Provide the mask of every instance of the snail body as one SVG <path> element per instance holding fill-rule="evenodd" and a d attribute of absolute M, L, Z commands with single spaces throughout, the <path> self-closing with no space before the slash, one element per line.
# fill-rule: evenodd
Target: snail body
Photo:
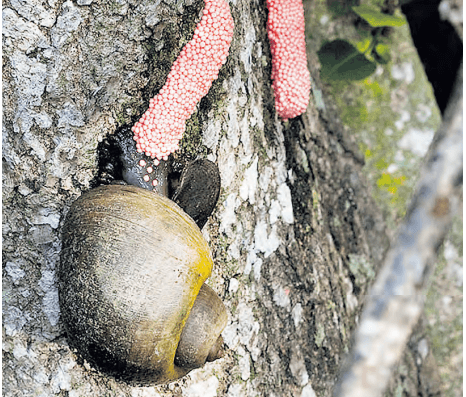
<path fill-rule="evenodd" d="M 126 185 L 107 185 L 90 190 L 73 203 L 65 219 L 62 234 L 62 249 L 59 273 L 59 297 L 62 316 L 70 345 L 76 349 L 79 355 L 102 371 L 132 384 L 145 385 L 166 383 L 179 378 L 208 361 L 218 358 L 223 342 L 220 335 L 227 322 L 226 309 L 213 290 L 204 283 L 211 273 L 213 262 L 209 247 L 198 226 L 188 214 L 173 201 L 157 193 Z"/>

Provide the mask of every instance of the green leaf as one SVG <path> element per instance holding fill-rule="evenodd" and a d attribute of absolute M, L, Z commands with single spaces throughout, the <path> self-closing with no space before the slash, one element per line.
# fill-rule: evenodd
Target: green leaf
<path fill-rule="evenodd" d="M 381 64 L 386 64 L 390 61 L 391 57 L 390 54 L 390 50 L 388 46 L 383 44 L 377 44 L 373 51 L 373 54 L 376 61 Z"/>
<path fill-rule="evenodd" d="M 353 46 L 345 40 L 335 40 L 323 45 L 318 52 L 318 56 L 322 66 L 321 71 L 321 75 L 323 79 L 332 80 L 361 80 L 371 75 L 376 70 L 376 64 L 370 61 Z"/>
<path fill-rule="evenodd" d="M 382 13 L 377 9 L 367 5 L 362 5 L 358 6 L 352 6 L 353 11 L 366 21 L 373 27 L 392 26 L 392 27 L 401 26 L 405 24 L 405 20 L 403 18 L 396 16 Z"/>
<path fill-rule="evenodd" d="M 356 47 L 359 52 L 364 53 L 370 46 L 372 42 L 372 38 L 366 37 L 368 38 L 363 39 L 357 43 L 356 42 Z"/>

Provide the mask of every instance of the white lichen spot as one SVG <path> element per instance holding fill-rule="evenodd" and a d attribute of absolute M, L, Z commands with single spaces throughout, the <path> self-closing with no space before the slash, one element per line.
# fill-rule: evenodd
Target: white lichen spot
<path fill-rule="evenodd" d="M 400 112 L 400 118 L 394 123 L 397 129 L 400 131 L 404 128 L 405 123 L 409 121 L 410 119 L 410 113 L 404 110 Z"/>
<path fill-rule="evenodd" d="M 254 263 L 254 278 L 256 282 L 260 282 L 262 264 L 263 262 L 261 258 L 257 258 Z"/>
<path fill-rule="evenodd" d="M 20 340 L 16 340 L 14 345 L 13 352 L 13 356 L 18 360 L 23 357 L 27 355 L 27 348 L 25 344 Z"/>
<path fill-rule="evenodd" d="M 235 278 L 231 278 L 229 281 L 229 287 L 228 289 L 229 293 L 233 295 L 234 294 L 238 291 L 239 285 L 239 281 Z"/>
<path fill-rule="evenodd" d="M 73 183 L 71 175 L 61 179 L 60 182 L 60 187 L 64 190 L 68 191 L 72 189 L 73 187 Z"/>
<path fill-rule="evenodd" d="M 311 384 L 309 383 L 302 389 L 301 396 L 302 397 L 316 397 L 315 391 L 313 389 Z"/>
<path fill-rule="evenodd" d="M 27 21 L 20 17 L 10 8 L 5 8 L 2 13 L 2 32 L 5 39 L 5 50 L 18 50 L 27 54 L 31 53 L 33 51 L 38 47 L 44 48 L 48 45 L 46 38 L 38 27 L 34 23 Z M 17 51 L 16 54 L 20 54 Z"/>
<path fill-rule="evenodd" d="M 459 257 L 458 251 L 457 250 L 452 243 L 448 240 L 446 240 L 444 246 L 444 256 L 446 261 L 448 262 L 457 260 Z"/>
<path fill-rule="evenodd" d="M 155 389 L 154 387 L 135 387 L 131 389 L 131 397 L 159 397 L 160 395 Z"/>
<path fill-rule="evenodd" d="M 42 102 L 42 95 L 45 91 L 47 66 L 43 63 L 37 62 L 34 58 L 30 58 L 21 53 L 15 52 L 10 59 L 11 64 L 13 68 L 12 73 L 17 85 L 17 91 L 23 101 L 19 105 L 21 109 L 26 111 L 25 105 L 34 106 L 40 106 Z M 36 112 L 33 112 L 29 115 L 36 115 Z"/>
<path fill-rule="evenodd" d="M 228 386 L 227 397 L 242 397 L 245 395 L 243 391 L 243 386 L 240 384 L 233 384 Z"/>
<path fill-rule="evenodd" d="M 320 347 L 322 344 L 324 340 L 326 335 L 325 333 L 325 329 L 322 323 L 318 323 L 317 325 L 314 339 L 316 346 Z"/>
<path fill-rule="evenodd" d="M 48 10 L 42 6 L 42 0 L 30 0 L 26 1 L 22 0 L 10 0 L 11 4 L 21 16 L 34 23 L 39 24 L 46 27 L 52 27 L 55 22 L 56 18 L 52 10 Z"/>
<path fill-rule="evenodd" d="M 49 224 L 54 230 L 58 227 L 60 219 L 60 214 L 52 211 L 48 208 L 44 208 L 42 207 L 38 209 L 36 214 L 32 217 L 32 223 L 37 225 L 38 224 Z"/>
<path fill-rule="evenodd" d="M 62 136 L 58 137 L 55 137 L 53 141 L 56 146 L 48 163 L 49 165 L 49 173 L 55 177 L 62 179 L 68 177 L 72 169 L 70 162 L 75 156 L 77 151 L 81 148 L 81 144 L 79 144 L 74 136 Z M 80 181 L 85 174 L 85 172 L 72 175 Z M 92 178 L 92 175 L 88 176 Z"/>
<path fill-rule="evenodd" d="M 235 193 L 231 193 L 224 202 L 223 205 L 224 208 L 220 216 L 220 224 L 219 229 L 221 233 L 226 233 L 228 234 L 231 230 L 231 225 L 236 224 L 237 220 L 236 214 L 235 212 L 240 204 L 240 202 Z"/>
<path fill-rule="evenodd" d="M 222 336 L 226 345 L 231 349 L 235 349 L 239 342 L 239 336 L 237 330 L 238 326 L 238 322 L 235 322 L 231 324 L 228 324 L 222 332 Z"/>
<path fill-rule="evenodd" d="M 463 263 L 462 258 L 459 254 L 457 249 L 448 239 L 444 244 L 444 256 L 447 263 L 447 270 L 451 279 L 455 280 L 455 284 L 460 288 L 463 284 Z"/>
<path fill-rule="evenodd" d="M 75 6 L 71 0 L 69 0 L 62 4 L 62 12 L 60 16 L 59 16 L 55 25 L 51 31 L 52 43 L 53 47 L 57 48 L 61 48 L 66 42 L 73 32 L 78 28 L 83 19 L 79 8 Z"/>
<path fill-rule="evenodd" d="M 260 327 L 259 323 L 255 320 L 253 312 L 251 308 L 244 303 L 240 303 L 237 309 L 239 314 L 238 319 L 238 324 L 237 329 L 240 343 L 244 345 L 249 347 L 250 342 L 254 336 L 259 332 Z"/>
<path fill-rule="evenodd" d="M 225 135 L 221 140 L 219 147 L 218 156 L 218 165 L 223 187 L 224 186 L 230 186 L 232 182 L 236 179 L 236 172 L 237 168 L 235 152 L 232 149 L 227 137 Z"/>
<path fill-rule="evenodd" d="M 204 132 L 203 131 L 202 143 L 207 147 L 212 150 L 218 145 L 219 137 L 220 137 L 221 125 L 220 121 L 217 118 L 215 121 L 210 118 L 207 126 Z"/>
<path fill-rule="evenodd" d="M 226 327 L 222 333 L 222 336 L 228 348 L 234 350 L 242 356 L 247 354 L 244 348 L 245 347 L 253 354 L 257 357 L 260 352 L 257 352 L 256 344 L 258 339 L 253 337 L 258 334 L 260 330 L 260 325 L 255 319 L 252 310 L 246 303 L 242 302 L 238 304 L 236 311 L 238 316 L 236 321 L 234 321 Z"/>
<path fill-rule="evenodd" d="M 401 150 L 397 150 L 395 154 L 394 159 L 396 162 L 401 163 L 405 161 L 405 156 L 404 156 L 402 151 Z"/>
<path fill-rule="evenodd" d="M 49 382 L 49 377 L 44 368 L 36 369 L 37 367 L 35 368 L 37 372 L 33 375 L 33 379 L 38 383 L 44 385 L 48 384 Z"/>
<path fill-rule="evenodd" d="M 283 145 L 279 146 L 281 147 L 277 147 L 277 152 L 278 150 L 277 156 L 278 158 L 282 157 L 281 161 L 277 161 L 273 163 L 273 164 L 275 171 L 275 180 L 277 184 L 277 185 L 281 185 L 287 181 L 288 173 L 285 162 L 285 150 Z M 280 132 L 280 135 L 283 136 L 282 132 Z"/>
<path fill-rule="evenodd" d="M 28 314 L 22 312 L 18 307 L 11 306 L 4 310 L 4 314 L 3 318 L 5 330 L 6 334 L 10 336 L 15 336 L 22 328 L 31 318 Z"/>
<path fill-rule="evenodd" d="M 76 363 L 71 358 L 67 358 L 69 359 L 62 360 L 54 373 L 52 373 L 50 381 L 50 385 L 54 393 L 57 394 L 62 390 L 67 391 L 71 390 L 71 379 L 70 370 L 74 367 Z"/>
<path fill-rule="evenodd" d="M 251 105 L 251 110 L 252 116 L 250 122 L 251 120 L 251 126 L 257 126 L 258 129 L 262 131 L 264 128 L 264 123 L 262 111 L 263 108 L 262 103 L 262 99 L 260 96 L 257 101 L 260 105 L 255 105 L 256 102 L 252 102 Z"/>
<path fill-rule="evenodd" d="M 261 172 L 259 176 L 259 186 L 264 192 L 268 192 L 269 184 L 273 175 L 273 170 L 270 166 L 266 166 Z"/>
<path fill-rule="evenodd" d="M 45 295 L 42 302 L 43 304 L 43 310 L 52 326 L 56 326 L 58 322 L 60 315 L 59 301 L 58 294 L 58 289 L 53 289 L 55 290 L 48 291 Z"/>
<path fill-rule="evenodd" d="M 445 310 L 445 311 L 449 311 L 450 307 L 451 304 L 453 299 L 452 296 L 448 295 L 442 297 L 441 302 Z"/>
<path fill-rule="evenodd" d="M 39 285 L 41 289 L 45 292 L 46 292 L 54 288 L 55 284 L 55 271 L 48 270 L 44 270 L 42 273 L 42 277 L 39 281 Z"/>
<path fill-rule="evenodd" d="M 248 116 L 248 112 L 246 111 L 244 116 L 239 125 L 241 133 L 241 141 L 243 150 L 243 154 L 241 155 L 240 162 L 244 165 L 249 163 L 253 155 L 254 151 L 251 142 L 249 130 Z"/>
<path fill-rule="evenodd" d="M 227 112 L 229 120 L 227 131 L 227 136 L 229 144 L 234 148 L 238 147 L 239 141 L 239 127 L 237 109 L 237 105 L 236 101 L 231 100 L 227 107 Z"/>
<path fill-rule="evenodd" d="M 417 349 L 420 355 L 423 360 L 427 357 L 429 350 L 429 348 L 427 340 L 424 338 L 419 341 Z"/>
<path fill-rule="evenodd" d="M 241 374 L 241 379 L 244 381 L 248 380 L 250 376 L 250 359 L 248 354 L 245 355 L 239 359 L 238 364 Z"/>
<path fill-rule="evenodd" d="M 416 155 L 422 157 L 426 154 L 434 136 L 434 131 L 430 129 L 422 130 L 414 128 L 410 128 L 406 134 L 405 134 L 398 143 L 399 147 L 405 150 L 409 150 Z"/>
<path fill-rule="evenodd" d="M 272 226 L 272 230 L 269 235 L 267 231 L 268 225 L 263 219 L 257 222 L 254 232 L 254 236 L 255 248 L 256 250 L 264 253 L 265 258 L 269 257 L 280 245 L 280 240 L 276 233 L 276 229 L 275 225 Z"/>
<path fill-rule="evenodd" d="M 415 113 L 416 118 L 422 123 L 426 122 L 431 116 L 432 114 L 432 108 L 424 104 L 418 104 L 417 109 Z"/>
<path fill-rule="evenodd" d="M 280 203 L 276 200 L 272 199 L 271 202 L 271 204 L 269 210 L 269 223 L 273 225 L 279 218 L 280 217 L 282 208 L 281 209 Z"/>
<path fill-rule="evenodd" d="M 243 272 L 245 275 L 249 275 L 252 269 L 252 267 L 256 260 L 258 259 L 257 256 L 256 252 L 254 248 L 254 245 L 248 247 L 247 251 L 246 264 L 244 269 Z"/>
<path fill-rule="evenodd" d="M 399 168 L 397 164 L 391 163 L 393 164 L 390 164 L 387 168 L 387 172 L 391 174 L 397 171 Z"/>
<path fill-rule="evenodd" d="M 294 322 L 295 327 L 298 328 L 298 327 L 303 320 L 302 316 L 303 314 L 303 309 L 301 304 L 299 303 L 297 303 L 292 310 L 291 314 Z"/>
<path fill-rule="evenodd" d="M 302 354 L 300 352 L 297 347 L 294 349 L 292 349 L 291 357 L 289 365 L 290 370 L 294 378 L 296 383 L 300 386 L 305 386 L 309 381 L 309 377 Z"/>
<path fill-rule="evenodd" d="M 23 53 L 15 51 L 10 58 L 10 63 L 12 67 L 12 73 L 16 86 L 16 93 L 20 99 L 17 103 L 13 128 L 15 134 L 24 133 L 23 138 L 26 143 L 35 153 L 41 161 L 45 161 L 45 148 L 40 138 L 28 132 L 34 124 L 34 118 L 38 114 L 31 109 L 35 106 L 40 106 L 42 102 L 42 96 L 46 86 L 47 68 L 45 64 L 38 62 L 33 58 L 29 58 Z M 5 132 L 11 133 L 11 131 L 5 129 Z"/>
<path fill-rule="evenodd" d="M 33 117 L 37 125 L 41 128 L 47 128 L 51 127 L 52 123 L 52 120 L 50 116 L 46 113 L 45 112 L 37 113 L 32 112 Z"/>
<path fill-rule="evenodd" d="M 219 385 L 219 382 L 216 376 L 212 376 L 207 379 L 190 385 L 188 388 L 183 390 L 183 397 L 213 397 L 217 396 L 217 389 Z"/>
<path fill-rule="evenodd" d="M 380 65 L 377 65 L 375 73 L 376 76 L 381 76 L 385 70 L 385 68 Z"/>
<path fill-rule="evenodd" d="M 250 18 L 248 13 L 244 13 L 242 22 L 243 30 L 241 36 L 242 43 L 240 47 L 241 49 L 239 56 L 244 66 L 245 72 L 249 75 L 252 71 L 252 54 L 254 45 L 256 41 L 255 27 Z"/>
<path fill-rule="evenodd" d="M 34 191 L 24 184 L 20 184 L 18 187 L 18 191 L 21 195 L 26 196 L 32 193 Z"/>
<path fill-rule="evenodd" d="M 14 284 L 16 284 L 25 274 L 24 270 L 21 269 L 18 263 L 11 262 L 7 262 L 5 266 L 5 270 L 7 273 L 11 278 Z"/>
<path fill-rule="evenodd" d="M 77 109 L 75 105 L 70 103 L 71 102 L 67 102 L 63 105 L 63 109 L 57 110 L 57 114 L 59 115 L 58 126 L 59 128 L 69 126 L 73 126 L 78 127 L 84 125 L 84 117 L 82 113 Z"/>
<path fill-rule="evenodd" d="M 31 132 L 28 131 L 23 134 L 23 140 L 32 150 L 34 154 L 38 157 L 41 162 L 44 162 L 46 159 L 46 151 L 45 147 L 39 140 L 36 136 L 31 133 Z"/>
<path fill-rule="evenodd" d="M 290 310 L 290 303 L 289 292 L 291 292 L 287 289 L 285 289 L 281 286 L 273 286 L 273 287 L 275 291 L 273 297 L 273 301 L 279 306 L 287 309 Z"/>
<path fill-rule="evenodd" d="M 405 63 L 394 65 L 392 66 L 391 73 L 392 77 L 396 80 L 403 81 L 407 83 L 407 84 L 411 84 L 414 80 L 415 76 L 414 69 L 412 63 L 408 62 L 403 62 Z"/>
<path fill-rule="evenodd" d="M 315 88 L 313 88 L 313 95 L 315 103 L 315 105 L 318 110 L 324 111 L 326 110 L 326 106 L 323 93 L 322 90 Z M 312 77 L 311 79 L 311 87 L 316 87 L 316 86 L 312 81 Z"/>
<path fill-rule="evenodd" d="M 145 14 L 145 23 L 149 28 L 153 28 L 155 26 L 162 20 L 161 11 L 164 9 L 160 7 L 160 4 L 161 0 L 156 0 L 149 4 L 147 5 L 144 10 Z"/>
<path fill-rule="evenodd" d="M 253 161 L 249 168 L 244 172 L 244 177 L 243 182 L 240 188 L 240 196 L 244 201 L 248 200 L 250 204 L 255 204 L 255 196 L 257 187 L 258 177 L 258 171 L 257 167 L 258 163 L 258 159 L 256 155 Z"/>
<path fill-rule="evenodd" d="M 261 271 L 263 260 L 257 255 L 258 251 L 256 249 L 254 244 L 250 244 L 246 249 L 247 254 L 246 259 L 246 263 L 243 272 L 245 275 L 249 275 L 253 271 L 255 281 L 259 283 L 261 276 Z"/>
<path fill-rule="evenodd" d="M 291 196 L 291 192 L 287 184 L 283 183 L 278 186 L 277 193 L 277 198 L 280 204 L 281 208 L 281 217 L 284 222 L 291 224 L 294 222 L 292 202 Z"/>
<path fill-rule="evenodd" d="M 43 300 L 42 308 L 52 326 L 57 325 L 60 314 L 58 294 L 58 290 L 55 284 L 55 271 L 44 270 L 42 273 L 42 277 L 39 281 L 39 285 L 45 293 Z"/>
<path fill-rule="evenodd" d="M 228 256 L 231 258 L 238 260 L 241 257 L 239 245 L 241 242 L 241 238 L 240 237 L 236 239 L 229 245 L 227 252 Z M 237 228 L 236 232 L 238 236 L 241 236 L 242 228 L 240 223 L 237 223 Z"/>
<path fill-rule="evenodd" d="M 328 23 L 329 19 L 330 19 L 328 15 L 325 14 L 320 18 L 319 23 L 324 26 Z"/>
<path fill-rule="evenodd" d="M 346 291 L 346 306 L 347 310 L 351 313 L 352 312 L 357 308 L 358 304 L 358 300 L 354 294 L 353 293 L 354 289 L 353 284 L 349 278 L 347 277 L 343 277 L 342 282 L 342 283 L 345 287 Z"/>

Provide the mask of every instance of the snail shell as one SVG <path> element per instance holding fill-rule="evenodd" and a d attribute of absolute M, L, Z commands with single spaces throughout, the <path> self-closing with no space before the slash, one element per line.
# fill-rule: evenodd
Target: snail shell
<path fill-rule="evenodd" d="M 192 369 L 218 357 L 222 341 L 220 334 L 227 322 L 226 310 L 222 302 L 204 282 L 211 273 L 213 263 L 209 247 L 195 222 L 174 202 L 158 194 L 133 186 L 109 185 L 92 189 L 73 203 L 66 217 L 62 234 L 63 243 L 59 273 L 59 297 L 62 315 L 70 345 L 78 350 L 81 356 L 101 370 L 133 384 L 145 385 L 165 383 L 184 376 Z"/>

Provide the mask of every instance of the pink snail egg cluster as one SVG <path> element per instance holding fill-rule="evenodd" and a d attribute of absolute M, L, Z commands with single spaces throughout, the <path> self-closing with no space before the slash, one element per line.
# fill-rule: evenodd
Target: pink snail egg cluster
<path fill-rule="evenodd" d="M 194 113 L 197 102 L 207 94 L 221 67 L 225 63 L 232 38 L 234 25 L 227 2 L 223 0 L 205 0 L 205 6 L 201 20 L 197 25 L 192 39 L 185 46 L 173 64 L 165 84 L 157 95 L 150 100 L 149 108 L 132 128 L 138 151 L 158 160 L 167 160 L 168 156 L 179 148 L 179 143 L 185 130 L 185 122 Z"/>
<path fill-rule="evenodd" d="M 307 65 L 305 38 L 305 24 L 302 0 L 267 0 L 268 14 L 267 30 L 272 54 L 272 87 L 274 92 L 276 112 L 285 121 L 301 114 L 306 110 L 310 96 L 310 75 Z"/>

